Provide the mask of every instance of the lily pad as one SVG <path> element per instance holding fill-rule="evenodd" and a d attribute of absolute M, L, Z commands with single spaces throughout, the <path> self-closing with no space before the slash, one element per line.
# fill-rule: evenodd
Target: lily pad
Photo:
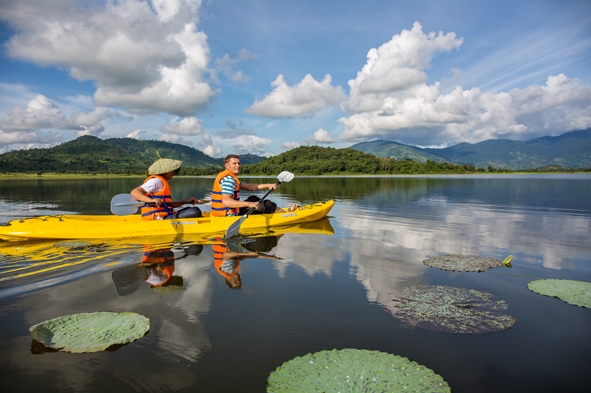
<path fill-rule="evenodd" d="M 93 352 L 102 351 L 115 344 L 124 344 L 137 340 L 146 334 L 150 327 L 149 319 L 139 314 L 130 312 L 117 313 L 107 312 L 94 312 L 69 315 L 48 320 L 30 327 L 29 329 L 34 339 L 42 343 L 47 347 L 54 348 L 73 353 Z"/>
<path fill-rule="evenodd" d="M 443 378 L 428 368 L 406 358 L 395 355 L 377 351 L 353 349 L 329 350 L 309 354 L 287 361 L 270 374 L 268 381 L 267 392 L 281 393 L 292 392 L 324 392 L 328 393 L 347 392 L 392 392 L 396 391 L 413 392 L 451 392 L 449 386 Z"/>
<path fill-rule="evenodd" d="M 574 280 L 558 279 L 542 279 L 529 282 L 527 287 L 533 292 L 544 295 L 558 298 L 568 303 L 582 307 L 591 308 L 591 282 L 587 282 Z"/>
<path fill-rule="evenodd" d="M 464 334 L 477 334 L 500 331 L 511 327 L 516 323 L 516 319 L 512 316 L 504 314 L 508 307 L 504 300 L 495 301 L 491 300 L 494 295 L 472 289 L 443 286 L 431 286 L 425 285 L 406 287 L 389 294 L 392 302 L 387 306 L 393 316 L 413 326 L 430 330 Z"/>
<path fill-rule="evenodd" d="M 502 263 L 500 260 L 488 257 L 483 257 L 475 255 L 448 254 L 448 255 L 437 256 L 423 261 L 424 264 L 431 267 L 450 271 L 473 272 L 481 272 L 503 265 L 511 267 L 510 261 L 511 263 L 512 256 L 507 257 Z"/>

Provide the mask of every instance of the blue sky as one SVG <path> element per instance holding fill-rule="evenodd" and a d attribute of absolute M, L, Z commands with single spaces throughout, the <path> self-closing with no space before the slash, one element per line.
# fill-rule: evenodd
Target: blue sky
<path fill-rule="evenodd" d="M 323 0 L 308 1 L 232 0 L 3 0 L 0 9 L 0 151 L 52 146 L 89 134 L 102 138 L 125 137 L 166 140 L 191 146 L 217 158 L 231 153 L 275 155 L 300 145 L 313 144 L 340 148 L 371 139 L 386 139 L 423 147 L 442 147 L 493 139 L 527 140 L 591 127 L 591 2 L 584 0 L 463 1 Z"/>

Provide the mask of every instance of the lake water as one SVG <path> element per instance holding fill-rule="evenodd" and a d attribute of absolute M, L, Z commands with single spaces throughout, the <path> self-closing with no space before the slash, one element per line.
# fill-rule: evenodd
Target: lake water
<path fill-rule="evenodd" d="M 376 350 L 409 358 L 441 375 L 455 392 L 591 392 L 591 310 L 528 290 L 528 281 L 544 278 L 568 279 L 591 282 L 591 175 L 490 175 L 486 176 L 362 177 L 295 177 L 270 198 L 282 205 L 334 199 L 336 203 L 328 219 L 299 232 L 264 237 L 244 246 L 263 251 L 263 256 L 240 261 L 241 289 L 232 289 L 215 269 L 211 244 L 193 244 L 190 239 L 174 249 L 174 287 L 152 287 L 146 267 L 139 266 L 144 255 L 143 243 L 124 238 L 126 244 L 57 242 L 24 244 L 21 251 L 0 243 L 0 385 L 5 392 L 265 392 L 268 375 L 283 363 L 298 356 L 325 350 L 351 348 Z M 454 334 L 413 327 L 391 314 L 391 292 L 413 285 L 438 285 L 473 289 L 489 293 L 508 304 L 507 313 L 518 320 L 513 327 L 498 332 L 479 334 Z M 0 181 L 0 222 L 22 217 L 63 213 L 110 214 L 109 201 L 114 194 L 130 192 L 142 179 L 40 180 Z M 151 330 L 141 339 L 109 351 L 81 354 L 48 351 L 33 342 L 28 327 L 58 316 L 94 311 L 135 312 L 150 318 Z M 513 254 L 512 269 L 503 266 L 478 273 L 444 271 L 426 266 L 423 260 L 443 254 L 479 255 L 500 259 Z M 175 199 L 208 197 L 211 178 L 174 178 L 171 183 Z M 273 178 L 251 180 L 267 182 Z"/>

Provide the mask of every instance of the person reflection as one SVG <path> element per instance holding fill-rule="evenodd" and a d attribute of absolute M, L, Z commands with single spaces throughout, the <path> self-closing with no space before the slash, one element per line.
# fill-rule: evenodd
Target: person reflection
<path fill-rule="evenodd" d="M 172 287 L 179 287 L 176 289 L 181 289 L 183 285 L 183 281 L 182 277 L 173 275 L 175 268 L 175 261 L 191 255 L 197 256 L 203 251 L 203 245 L 180 246 L 151 250 L 146 246 L 142 261 L 139 265 L 145 268 L 143 281 L 149 283 L 152 288 L 164 287 L 168 286 Z"/>
<path fill-rule="evenodd" d="M 216 240 L 212 245 L 215 269 L 225 280 L 227 286 L 231 289 L 237 290 L 241 288 L 242 284 L 241 277 L 239 273 L 240 263 L 242 259 L 251 258 L 278 259 L 276 256 L 264 254 L 264 252 L 268 252 L 275 247 L 280 236 L 270 236 L 253 239 L 241 239 L 246 242 L 233 239 L 226 241 L 220 238 L 216 238 Z"/>

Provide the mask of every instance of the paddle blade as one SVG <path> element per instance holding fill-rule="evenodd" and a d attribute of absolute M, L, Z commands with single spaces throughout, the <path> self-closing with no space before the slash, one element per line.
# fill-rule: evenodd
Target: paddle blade
<path fill-rule="evenodd" d="M 242 223 L 248 216 L 249 215 L 245 215 L 241 217 L 240 218 L 240 219 L 231 224 L 226 233 L 225 238 L 226 239 L 230 239 L 238 235 L 239 233 L 240 227 Z"/>
<path fill-rule="evenodd" d="M 118 194 L 113 197 L 111 201 L 111 212 L 116 215 L 128 215 L 136 213 L 138 209 L 137 205 L 134 206 L 133 204 L 138 202 L 129 194 Z"/>
<path fill-rule="evenodd" d="M 282 183 L 286 182 L 290 182 L 294 177 L 295 176 L 293 173 L 286 171 L 282 171 L 277 177 L 278 181 Z"/>

